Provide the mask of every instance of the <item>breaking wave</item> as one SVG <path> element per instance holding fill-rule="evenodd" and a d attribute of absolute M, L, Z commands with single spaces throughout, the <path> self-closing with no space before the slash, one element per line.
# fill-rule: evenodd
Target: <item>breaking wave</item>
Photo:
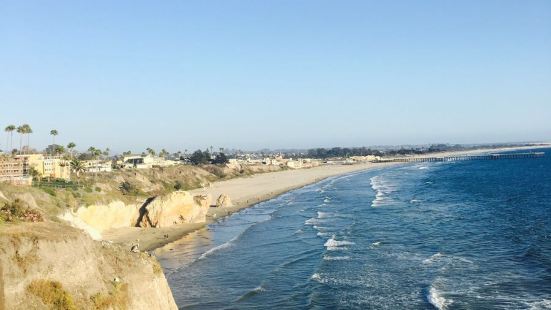
<path fill-rule="evenodd" d="M 376 175 L 370 179 L 370 184 L 372 188 L 375 193 L 375 198 L 372 202 L 371 207 L 377 207 L 392 201 L 393 200 L 387 196 L 395 191 L 395 186 L 391 184 L 380 175 Z"/>
<path fill-rule="evenodd" d="M 327 250 L 331 251 L 336 250 L 342 250 L 346 249 L 346 246 L 352 245 L 356 244 L 354 242 L 346 241 L 345 240 L 339 241 L 335 239 L 335 235 L 333 235 L 332 238 L 327 240 L 324 245 L 325 246 Z"/>
<path fill-rule="evenodd" d="M 437 289 L 432 286 L 431 286 L 427 294 L 427 298 L 428 302 L 438 309 L 441 310 L 447 309 L 447 308 L 452 302 L 451 298 L 450 300 L 449 300 L 443 297 L 441 293 Z"/>
<path fill-rule="evenodd" d="M 323 258 L 323 260 L 330 261 L 337 261 L 344 260 L 348 260 L 351 258 L 348 256 L 332 256 L 324 255 Z"/>
<path fill-rule="evenodd" d="M 197 260 L 201 260 L 206 258 L 214 253 L 215 253 L 221 250 L 231 247 L 240 235 L 239 235 L 224 243 L 210 249 L 199 256 Z"/>

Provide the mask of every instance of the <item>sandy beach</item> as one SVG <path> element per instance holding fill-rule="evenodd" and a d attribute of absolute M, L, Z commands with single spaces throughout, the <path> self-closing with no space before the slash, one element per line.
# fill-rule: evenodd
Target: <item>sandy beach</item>
<path fill-rule="evenodd" d="M 221 194 L 229 195 L 233 203 L 233 207 L 217 208 L 211 207 L 208 214 L 208 220 L 204 223 L 182 224 L 164 228 L 147 228 L 131 227 L 112 229 L 103 233 L 104 239 L 129 246 L 138 239 L 141 250 L 150 251 L 179 239 L 190 232 L 197 230 L 222 217 L 258 203 L 272 198 L 287 192 L 322 180 L 331 177 L 353 172 L 395 165 L 397 163 L 359 163 L 350 165 L 337 164 L 333 165 L 325 165 L 307 169 L 289 170 L 259 174 L 247 177 L 239 178 L 214 183 L 209 187 L 190 191 L 193 195 L 208 194 L 215 200 Z"/>
<path fill-rule="evenodd" d="M 248 177 L 239 178 L 213 183 L 209 187 L 192 190 L 191 193 L 196 195 L 203 194 L 211 195 L 214 201 L 221 194 L 229 195 L 233 203 L 233 207 L 219 208 L 211 207 L 208 214 L 208 221 L 204 223 L 182 224 L 164 228 L 142 228 L 132 227 L 109 230 L 103 234 L 104 239 L 129 246 L 138 239 L 142 250 L 150 251 L 175 241 L 187 234 L 199 229 L 220 218 L 263 201 L 268 200 L 291 190 L 315 183 L 327 178 L 354 172 L 387 167 L 401 163 L 359 163 L 350 165 L 337 164 L 321 166 L 307 169 L 289 170 L 259 174 Z M 477 154 L 549 147 L 550 146 L 536 146 L 488 149 L 435 153 L 420 155 L 415 157 L 436 157 L 441 156 Z"/>

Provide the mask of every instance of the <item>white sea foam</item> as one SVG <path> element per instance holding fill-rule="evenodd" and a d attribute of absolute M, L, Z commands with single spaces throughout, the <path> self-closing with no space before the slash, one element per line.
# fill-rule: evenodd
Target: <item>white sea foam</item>
<path fill-rule="evenodd" d="M 424 260 L 423 259 L 423 264 L 431 264 L 436 261 L 442 257 L 443 257 L 443 254 L 442 254 L 438 252 L 438 253 L 432 255 L 431 257 Z"/>
<path fill-rule="evenodd" d="M 322 201 L 325 203 L 329 203 L 331 200 L 331 198 L 329 197 L 324 197 L 326 198 Z"/>
<path fill-rule="evenodd" d="M 266 290 L 261 286 L 259 286 L 255 288 L 251 291 L 256 292 L 262 292 Z"/>
<path fill-rule="evenodd" d="M 314 273 L 311 277 L 311 279 L 315 281 L 320 283 L 324 283 L 322 278 L 320 274 L 318 273 Z"/>
<path fill-rule="evenodd" d="M 332 238 L 327 240 L 324 245 L 327 249 L 327 250 L 331 251 L 338 250 L 342 250 L 346 249 L 346 246 L 352 245 L 356 244 L 354 242 L 346 241 L 345 240 L 339 241 L 335 239 L 335 235 L 333 235 Z"/>
<path fill-rule="evenodd" d="M 324 237 L 328 235 L 328 233 L 319 231 L 317 232 L 317 236 L 322 237 Z"/>
<path fill-rule="evenodd" d="M 544 300 L 528 303 L 529 309 L 534 310 L 540 310 L 547 309 L 551 309 L 551 299 L 542 299 Z"/>
<path fill-rule="evenodd" d="M 417 168 L 420 170 L 423 170 L 428 169 L 428 166 L 422 166 Z"/>
<path fill-rule="evenodd" d="M 376 175 L 370 179 L 370 183 L 372 188 L 375 192 L 375 198 L 372 202 L 372 207 L 377 207 L 389 202 L 393 200 L 388 197 L 388 195 L 395 191 L 395 186 L 390 183 L 386 180 L 380 175 Z"/>
<path fill-rule="evenodd" d="M 323 212 L 319 211 L 317 213 L 318 216 L 316 217 L 319 219 L 327 218 L 331 216 L 331 214 L 327 212 Z"/>
<path fill-rule="evenodd" d="M 442 310 L 447 309 L 447 308 L 452 302 L 451 298 L 449 300 L 443 297 L 441 293 L 435 288 L 432 285 L 427 295 L 427 300 L 436 308 L 440 310 Z"/>
<path fill-rule="evenodd" d="M 198 260 L 202 260 L 216 252 L 221 250 L 224 249 L 231 247 L 235 241 L 239 236 L 239 235 L 224 243 L 210 249 L 201 255 L 199 256 Z"/>
<path fill-rule="evenodd" d="M 462 257 L 456 256 L 445 255 L 439 252 L 435 254 L 434 254 L 429 258 L 423 260 L 423 264 L 432 264 L 436 262 L 440 262 L 440 261 L 446 264 L 450 264 L 449 263 L 453 264 L 459 262 L 464 263 L 473 264 L 473 261 L 470 260 Z"/>
<path fill-rule="evenodd" d="M 318 218 L 311 218 L 307 220 L 304 223 L 307 225 L 315 225 L 320 223 L 318 222 L 320 222 Z"/>
<path fill-rule="evenodd" d="M 376 247 L 381 245 L 381 244 L 380 240 L 379 242 L 374 242 L 370 245 L 373 247 Z"/>
<path fill-rule="evenodd" d="M 348 256 L 332 256 L 324 255 L 323 258 L 323 260 L 330 261 L 337 261 L 344 260 L 348 260 L 351 258 Z"/>

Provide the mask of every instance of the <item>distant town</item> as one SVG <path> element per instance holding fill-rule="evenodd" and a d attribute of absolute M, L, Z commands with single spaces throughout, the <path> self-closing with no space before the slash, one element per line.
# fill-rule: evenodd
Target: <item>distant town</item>
<path fill-rule="evenodd" d="M 86 151 L 77 151 L 77 144 L 73 142 L 62 145 L 55 142 L 59 132 L 53 128 L 49 133 L 53 142 L 41 151 L 31 148 L 29 136 L 33 131 L 30 125 L 24 124 L 20 126 L 11 125 L 5 126 L 6 140 L 5 150 L 0 151 L 0 181 L 19 185 L 32 186 L 33 182 L 52 181 L 68 182 L 82 174 L 108 173 L 119 169 L 150 169 L 180 165 L 205 165 L 209 164 L 220 165 L 235 169 L 242 166 L 255 165 L 276 166 L 285 169 L 299 169 L 315 167 L 325 164 L 353 164 L 359 162 L 376 162 L 390 157 L 414 155 L 437 152 L 526 145 L 521 143 L 515 144 L 467 145 L 450 145 L 446 144 L 395 146 L 344 148 L 337 147 L 328 149 L 322 148 L 303 150 L 265 150 L 247 152 L 239 150 L 219 148 L 216 150 L 212 147 L 205 150 L 168 152 L 164 149 L 158 151 L 148 148 L 138 154 L 128 151 L 118 154 L 112 154 L 109 148 L 102 150 L 93 146 L 88 147 Z M 18 141 L 14 141 L 14 134 L 17 134 Z"/>

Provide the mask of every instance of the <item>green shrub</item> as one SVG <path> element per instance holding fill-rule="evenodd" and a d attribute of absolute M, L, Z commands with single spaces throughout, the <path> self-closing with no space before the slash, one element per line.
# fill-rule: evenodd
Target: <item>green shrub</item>
<path fill-rule="evenodd" d="M 96 192 L 101 192 L 101 188 L 96 186 L 94 189 Z"/>
<path fill-rule="evenodd" d="M 42 190 L 50 195 L 55 197 L 56 196 L 56 192 L 55 189 L 48 187 L 41 187 Z"/>
<path fill-rule="evenodd" d="M 134 185 L 127 181 L 124 181 L 119 185 L 119 189 L 122 193 L 124 195 L 140 195 L 142 192 Z"/>
<path fill-rule="evenodd" d="M 39 212 L 28 207 L 23 201 L 19 199 L 15 199 L 13 202 L 4 204 L 0 208 L 0 222 L 15 222 L 20 220 L 30 222 L 39 222 L 43 221 L 43 217 Z"/>

